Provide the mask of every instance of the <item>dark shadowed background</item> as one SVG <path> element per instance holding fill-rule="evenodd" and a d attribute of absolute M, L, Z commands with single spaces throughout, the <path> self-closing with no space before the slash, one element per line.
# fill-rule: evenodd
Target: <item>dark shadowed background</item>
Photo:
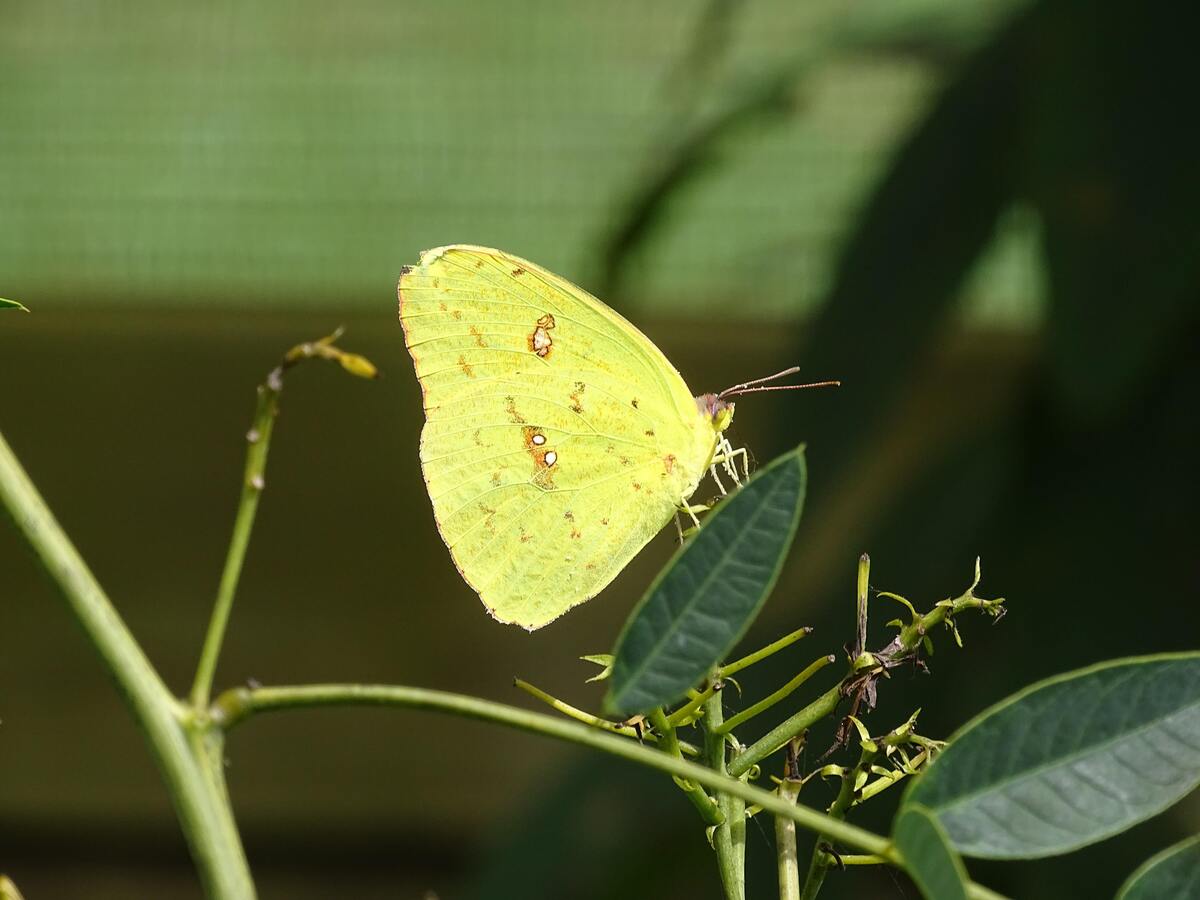
<path fill-rule="evenodd" d="M 1196 455 L 1200 380 L 1200 131 L 1196 124 L 1195 14 L 1183 4 L 1126 0 L 868 0 L 513 3 L 22 2 L 0 2 L 0 291 L 34 310 L 0 315 L 0 426 L 164 675 L 182 693 L 189 683 L 232 521 L 255 386 L 286 347 L 347 325 L 343 345 L 372 357 L 386 377 L 366 384 L 313 364 L 289 378 L 258 524 L 217 683 L 330 681 L 410 682 L 528 704 L 510 685 L 514 675 L 594 709 L 602 696 L 579 654 L 609 651 L 622 620 L 672 547 L 663 534 L 602 597 L 534 635 L 493 623 L 455 572 L 435 530 L 417 463 L 420 396 L 395 318 L 394 278 L 424 248 L 457 241 L 497 246 L 537 261 L 593 290 L 646 330 L 700 393 L 799 362 L 806 377 L 843 379 L 840 391 L 745 397 L 732 436 L 764 461 L 802 440 L 809 444 L 810 498 L 790 565 L 748 644 L 812 623 L 817 633 L 741 683 L 752 698 L 852 639 L 855 560 L 869 550 L 874 584 L 926 605 L 962 590 L 982 555 L 984 596 L 1008 596 L 1011 612 L 997 627 L 964 618 L 965 650 L 940 635 L 930 672 L 892 678 L 869 724 L 882 733 L 922 706 L 922 732 L 944 737 L 971 715 L 1035 678 L 1106 658 L 1200 646 Z M 717 897 L 719 889 L 701 825 L 670 780 L 521 734 L 409 712 L 352 710 L 297 713 L 250 722 L 228 744 L 230 789 L 263 897 Z M 8 528 L 0 531 L 0 866 L 30 898 L 200 897 L 181 836 L 144 744 L 93 653 Z M 1126 835 L 1069 857 L 1032 864 L 971 864 L 972 874 L 1015 898 L 1105 897 L 1148 854 L 1200 828 L 1195 799 Z M 916 897 L 913 886 L 883 871 L 830 875 L 829 897 Z M 772 894 L 771 824 L 750 823 L 751 898 Z M 882 829 L 892 800 L 878 800 L 861 820 Z M 875 601 L 874 643 L 895 611 Z M 824 806 L 829 790 L 814 781 L 800 799 Z"/>

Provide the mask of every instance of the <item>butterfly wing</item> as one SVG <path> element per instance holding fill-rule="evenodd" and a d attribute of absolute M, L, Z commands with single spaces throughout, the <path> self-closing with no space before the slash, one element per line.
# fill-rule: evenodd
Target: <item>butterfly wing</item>
<path fill-rule="evenodd" d="M 588 293 L 534 264 L 494 249 L 455 245 L 424 252 L 417 267 L 406 268 L 399 281 L 400 319 L 422 389 L 426 419 L 419 453 L 438 528 L 460 571 L 496 619 L 536 629 L 599 592 L 670 519 L 678 503 L 694 492 L 713 450 L 715 435 L 680 375 L 660 351 L 632 325 Z"/>

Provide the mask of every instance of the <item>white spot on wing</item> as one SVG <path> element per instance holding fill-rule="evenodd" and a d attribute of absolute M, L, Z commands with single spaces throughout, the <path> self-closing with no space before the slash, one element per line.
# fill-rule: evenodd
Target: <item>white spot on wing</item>
<path fill-rule="evenodd" d="M 547 466 L 551 466 L 554 465 L 557 459 L 557 455 L 556 452 L 551 450 L 546 453 L 544 458 Z"/>

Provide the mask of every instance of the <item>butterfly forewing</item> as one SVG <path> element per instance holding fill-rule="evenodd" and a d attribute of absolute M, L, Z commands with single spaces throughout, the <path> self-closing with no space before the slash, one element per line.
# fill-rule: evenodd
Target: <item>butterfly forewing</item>
<path fill-rule="evenodd" d="M 460 571 L 497 618 L 535 629 L 600 591 L 671 517 L 677 504 L 693 492 L 713 447 L 714 435 L 678 373 L 642 333 L 590 295 L 536 265 L 496 250 L 459 246 L 429 251 L 399 280 L 400 316 L 423 392 L 426 421 L 421 443 L 421 461 L 439 529 Z"/>

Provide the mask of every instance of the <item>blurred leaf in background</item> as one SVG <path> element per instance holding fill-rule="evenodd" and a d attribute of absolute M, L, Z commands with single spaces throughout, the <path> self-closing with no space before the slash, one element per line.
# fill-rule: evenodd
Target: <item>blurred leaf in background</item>
<path fill-rule="evenodd" d="M 212 3 L 168 8 L 142 0 L 96 5 L 18 0 L 0 10 L 0 262 L 6 288 L 39 314 L 4 317 L 0 365 L 23 389 L 0 393 L 0 421 L 169 678 L 189 669 L 238 484 L 249 391 L 276 349 L 344 319 L 385 370 L 403 354 L 392 289 L 399 266 L 424 248 L 464 240 L 511 249 L 596 290 L 647 327 L 698 390 L 799 362 L 810 377 L 843 379 L 838 393 L 759 397 L 739 409 L 736 438 L 767 460 L 804 439 L 812 478 L 794 554 L 748 642 L 810 624 L 831 647 L 853 634 L 853 564 L 866 549 L 892 588 L 923 601 L 980 553 L 1010 600 L 1009 629 L 968 635 L 970 657 L 939 651 L 930 678 L 893 677 L 879 715 L 923 707 L 922 726 L 938 737 L 1037 677 L 1114 656 L 1192 648 L 1200 629 L 1195 524 L 1200 268 L 1200 134 L 1193 123 L 1195 9 L 1163 0 L 869 3 L 702 0 L 659 8 L 627 0 L 591 7 L 527 0 L 501 5 Z M 360 898 L 478 883 L 483 897 L 518 884 L 537 897 L 581 884 L 579 897 L 694 896 L 710 887 L 708 845 L 670 783 L 457 722 L 424 729 L 406 717 L 317 714 L 298 723 L 266 723 L 230 745 L 230 781 L 265 896 L 324 896 L 331 882 Z M 496 634 L 442 554 L 417 471 L 418 390 L 387 378 L 366 398 L 316 392 L 290 402 L 225 670 L 229 679 L 409 681 L 501 697 L 518 671 L 589 707 L 605 685 L 583 685 L 574 657 L 604 649 L 670 547 L 666 538 L 599 600 L 539 637 Z M 198 896 L 151 765 L 25 556 L 0 541 L 5 586 L 4 727 L 0 819 L 6 869 L 30 896 Z M 1200 827 L 1194 798 L 1115 843 L 1012 869 L 972 863 L 972 874 L 1014 897 L 1109 896 L 1145 859 Z M 771 835 L 751 820 L 749 895 L 771 891 Z M 747 697 L 790 676 L 774 661 L 745 676 Z M 877 897 L 913 890 L 879 871 L 853 883 Z M 662 858 L 698 879 L 661 881 Z M 833 872 L 822 896 L 848 896 Z M 89 745 L 58 738 L 83 724 Z M 801 802 L 829 802 L 815 782 Z"/>

